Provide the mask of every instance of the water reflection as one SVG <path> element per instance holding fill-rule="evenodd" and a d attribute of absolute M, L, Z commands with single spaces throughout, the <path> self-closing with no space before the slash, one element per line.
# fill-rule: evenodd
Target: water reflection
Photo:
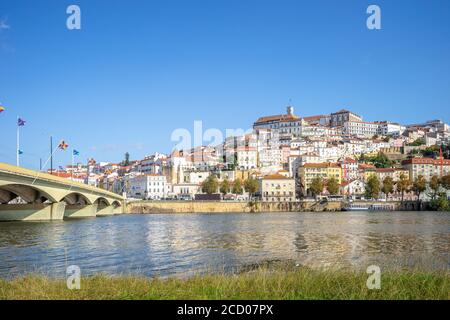
<path fill-rule="evenodd" d="M 315 268 L 334 266 L 364 268 L 371 264 L 378 264 L 384 268 L 403 267 L 418 267 L 430 269 L 448 269 L 450 265 L 449 259 L 450 245 L 450 215 L 444 213 L 420 212 L 400 212 L 396 213 L 322 213 L 314 214 L 294 213 L 246 215 L 242 214 L 130 215 L 47 223 L 0 223 L 0 276 L 5 277 L 20 275 L 30 272 L 40 272 L 54 276 L 63 276 L 67 265 L 75 264 L 80 266 L 83 274 L 105 273 L 111 274 L 140 273 L 148 276 L 187 275 L 207 270 L 229 270 L 243 265 L 256 263 L 267 260 L 293 260 L 300 264 Z"/>

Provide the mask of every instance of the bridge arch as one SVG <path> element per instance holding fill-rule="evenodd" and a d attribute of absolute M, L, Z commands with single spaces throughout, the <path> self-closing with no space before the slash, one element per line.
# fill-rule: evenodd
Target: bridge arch
<path fill-rule="evenodd" d="M 116 201 L 113 201 L 111 205 L 115 208 L 121 207 L 122 205 L 120 201 L 114 200 Z"/>
<path fill-rule="evenodd" d="M 69 193 L 59 200 L 60 202 L 63 201 L 70 205 L 91 205 L 92 203 L 92 201 L 87 197 L 81 193 L 75 192 L 71 192 L 73 193 Z"/>
<path fill-rule="evenodd" d="M 109 206 L 111 205 L 110 201 L 106 198 L 102 197 L 98 197 L 95 201 L 94 204 L 98 204 L 99 208 L 101 206 Z"/>
<path fill-rule="evenodd" d="M 53 196 L 41 188 L 37 186 L 31 185 L 20 184 L 14 183 L 16 184 L 8 184 L 0 185 L 0 203 L 4 204 L 9 202 L 19 197 L 27 203 L 43 203 L 47 201 L 54 203 L 58 202 L 56 197 Z"/>

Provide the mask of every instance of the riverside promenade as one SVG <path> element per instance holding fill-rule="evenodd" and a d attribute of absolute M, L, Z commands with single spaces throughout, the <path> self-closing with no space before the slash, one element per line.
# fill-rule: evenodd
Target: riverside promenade
<path fill-rule="evenodd" d="M 249 213 L 272 212 L 338 212 L 342 211 L 347 202 L 339 201 L 331 201 L 321 202 L 307 201 L 285 202 L 255 202 L 233 201 L 134 201 L 127 204 L 126 209 L 126 213 L 142 213 L 146 214 L 157 213 Z M 415 201 L 406 201 L 402 203 L 398 201 L 376 202 L 378 201 L 364 201 L 358 202 L 356 201 L 352 204 L 369 205 L 383 205 L 391 207 L 394 211 L 413 211 L 418 210 L 419 204 Z"/>

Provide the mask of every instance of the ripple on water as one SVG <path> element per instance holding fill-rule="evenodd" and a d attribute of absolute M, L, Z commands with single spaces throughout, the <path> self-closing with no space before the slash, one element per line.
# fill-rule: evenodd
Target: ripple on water
<path fill-rule="evenodd" d="M 338 267 L 364 268 L 370 264 L 377 264 L 385 268 L 403 268 L 448 269 L 450 265 L 449 259 L 450 245 L 450 215 L 433 212 L 353 213 L 331 213 L 287 213 L 246 215 L 238 214 L 123 215 L 94 219 L 34 223 L 12 222 L 0 223 L 0 276 L 5 277 L 15 276 L 30 272 L 39 272 L 55 276 L 64 276 L 66 266 L 72 264 L 80 265 L 83 274 L 105 273 L 114 275 L 132 273 L 150 276 L 187 275 L 208 270 L 235 270 L 246 265 L 258 264 L 262 261 L 295 261 L 304 266 L 316 268 Z"/>

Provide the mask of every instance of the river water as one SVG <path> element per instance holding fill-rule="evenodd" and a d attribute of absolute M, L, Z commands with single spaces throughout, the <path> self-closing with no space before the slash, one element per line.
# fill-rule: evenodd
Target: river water
<path fill-rule="evenodd" d="M 30 272 L 41 273 L 55 277 L 64 277 L 68 265 L 80 266 L 82 275 L 101 273 L 113 275 L 128 274 L 138 274 L 148 276 L 185 276 L 206 271 L 234 271 L 241 267 L 269 261 L 283 261 L 313 268 L 340 267 L 365 270 L 367 266 L 375 264 L 383 268 L 423 268 L 431 270 L 450 270 L 450 214 L 433 212 L 348 212 L 344 213 L 278 213 L 256 214 L 168 214 L 140 215 L 136 214 L 56 222 L 0 222 L 0 277 L 6 278 L 23 275 Z"/>

